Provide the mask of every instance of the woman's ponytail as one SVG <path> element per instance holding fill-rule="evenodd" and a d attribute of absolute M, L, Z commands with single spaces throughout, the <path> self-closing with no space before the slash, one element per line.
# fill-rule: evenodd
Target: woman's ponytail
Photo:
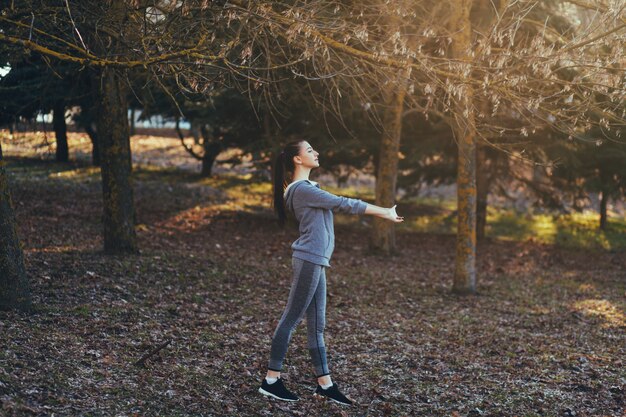
<path fill-rule="evenodd" d="M 293 158 L 300 153 L 300 147 L 302 140 L 288 143 L 276 158 L 273 168 L 273 206 L 280 225 L 284 226 L 287 216 L 284 197 L 284 191 L 289 182 L 292 180 L 295 169 Z"/>

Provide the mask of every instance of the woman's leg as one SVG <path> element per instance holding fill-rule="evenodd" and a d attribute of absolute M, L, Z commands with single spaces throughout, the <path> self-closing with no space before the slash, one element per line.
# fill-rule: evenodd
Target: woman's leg
<path fill-rule="evenodd" d="M 325 268 L 322 268 L 320 279 L 312 300 L 307 310 L 308 344 L 309 350 L 316 374 L 318 385 L 314 394 L 321 396 L 326 397 L 336 402 L 346 405 L 352 404 L 352 401 L 341 392 L 337 384 L 332 382 L 326 355 L 326 350 L 324 342 L 325 313 L 326 301 L 326 283 Z"/>
<path fill-rule="evenodd" d="M 312 300 L 307 309 L 307 336 L 308 348 L 318 381 L 322 385 L 330 384 L 330 372 L 328 364 L 324 339 L 326 303 L 326 283 L 325 268 L 322 268 L 319 281 Z"/>
<path fill-rule="evenodd" d="M 268 377 L 275 377 L 279 376 L 293 331 L 303 317 L 305 312 L 309 306 L 318 286 L 319 280 L 323 273 L 323 267 L 312 263 L 295 258 L 291 258 L 294 270 L 293 281 L 289 296 L 287 305 L 275 331 L 272 342 L 270 354 Z"/>

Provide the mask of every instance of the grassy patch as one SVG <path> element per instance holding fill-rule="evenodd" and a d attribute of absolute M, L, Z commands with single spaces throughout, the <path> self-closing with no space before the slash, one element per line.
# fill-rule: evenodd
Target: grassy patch
<path fill-rule="evenodd" d="M 598 214 L 593 212 L 577 213 L 566 215 L 555 216 L 547 214 L 516 214 L 510 211 L 498 210 L 491 210 L 488 218 L 487 235 L 491 237 L 521 241 L 533 240 L 540 243 L 553 244 L 564 247 L 608 250 L 626 248 L 626 220 L 617 218 L 609 219 L 606 232 L 598 229 L 599 220 Z"/>

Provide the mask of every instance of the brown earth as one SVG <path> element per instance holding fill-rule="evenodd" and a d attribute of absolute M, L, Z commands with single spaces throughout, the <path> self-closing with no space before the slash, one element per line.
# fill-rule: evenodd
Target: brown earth
<path fill-rule="evenodd" d="M 302 396 L 299 403 L 287 404 L 263 398 L 256 391 L 265 369 L 272 334 L 286 300 L 290 282 L 290 244 L 298 233 L 292 228 L 278 229 L 269 210 L 269 185 L 228 175 L 205 181 L 189 173 L 145 167 L 134 171 L 140 256 L 111 257 L 101 254 L 100 213 L 101 192 L 98 171 L 82 163 L 61 164 L 31 159 L 9 158 L 10 180 L 37 311 L 33 314 L 0 313 L 0 416 L 68 416 L 87 415 L 184 416 L 623 416 L 626 385 L 626 254 L 622 252 L 593 252 L 514 242 L 488 241 L 479 246 L 479 294 L 461 298 L 450 294 L 454 254 L 454 236 L 401 232 L 398 237 L 399 251 L 394 257 L 367 254 L 368 224 L 337 221 L 337 248 L 328 275 L 328 321 L 326 337 L 334 379 L 359 405 L 345 408 L 312 398 L 315 380 L 308 359 L 303 325 L 291 342 L 284 374 L 288 386 Z M 141 368 L 132 364 L 160 343 L 172 341 Z"/>

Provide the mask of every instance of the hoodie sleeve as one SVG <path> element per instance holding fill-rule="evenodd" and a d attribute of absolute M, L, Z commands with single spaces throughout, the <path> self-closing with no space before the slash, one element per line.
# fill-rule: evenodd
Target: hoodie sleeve
<path fill-rule="evenodd" d="M 295 203 L 301 206 L 328 209 L 334 212 L 359 215 L 363 214 L 366 210 L 367 204 L 361 200 L 338 196 L 323 190 L 311 184 L 308 184 L 302 187 L 299 187 L 293 197 Z"/>

